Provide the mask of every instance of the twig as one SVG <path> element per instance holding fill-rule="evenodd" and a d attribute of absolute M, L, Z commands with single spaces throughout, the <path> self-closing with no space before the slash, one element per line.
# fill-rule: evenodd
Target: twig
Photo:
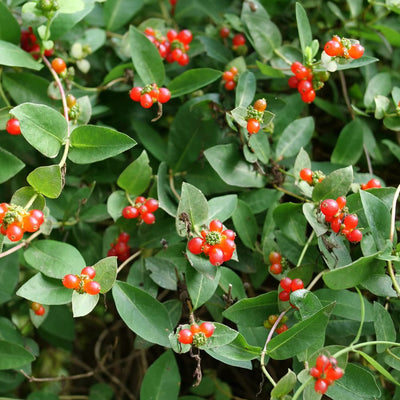
<path fill-rule="evenodd" d="M 68 376 L 63 375 L 55 377 L 52 377 L 38 378 L 27 374 L 24 370 L 20 369 L 19 372 L 27 378 L 29 382 L 54 382 L 58 381 L 75 380 L 87 378 L 92 376 L 95 374 L 95 370 L 91 371 L 85 373 Z"/>
<path fill-rule="evenodd" d="M 132 255 L 126 260 L 121 264 L 117 270 L 117 274 L 127 265 L 137 257 L 141 254 L 142 251 L 140 250 L 138 251 Z"/>
<path fill-rule="evenodd" d="M 314 237 L 315 233 L 315 231 L 313 230 L 308 239 L 307 242 L 303 248 L 297 263 L 296 266 L 297 267 L 299 267 L 301 264 L 309 246 Z"/>
<path fill-rule="evenodd" d="M 173 176 L 172 169 L 170 169 L 169 172 L 169 180 L 170 188 L 172 192 L 177 199 L 179 202 L 180 200 L 180 196 L 177 192 L 175 188 L 174 182 L 173 180 Z"/>
<path fill-rule="evenodd" d="M 31 235 L 29 238 L 23 241 L 17 245 L 4 252 L 0 253 L 0 258 L 6 257 L 7 256 L 15 252 L 24 247 L 29 245 L 31 241 L 32 241 L 42 233 L 40 230 Z"/>
<path fill-rule="evenodd" d="M 275 184 L 273 186 L 275 189 L 284 193 L 299 200 L 306 202 L 310 202 L 311 201 L 307 199 L 296 194 L 281 187 Z"/>

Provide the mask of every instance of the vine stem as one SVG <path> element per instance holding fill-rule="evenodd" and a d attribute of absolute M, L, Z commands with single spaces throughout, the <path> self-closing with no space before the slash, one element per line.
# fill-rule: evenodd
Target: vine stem
<path fill-rule="evenodd" d="M 31 241 L 32 241 L 42 233 L 41 231 L 36 231 L 38 232 L 33 233 L 29 238 L 23 241 L 17 245 L 4 252 L 0 253 L 0 258 L 3 258 L 15 252 L 24 247 L 29 245 Z"/>
<path fill-rule="evenodd" d="M 180 200 L 180 196 L 176 190 L 175 187 L 173 177 L 173 173 L 171 168 L 169 171 L 169 180 L 170 188 L 172 192 L 177 199 L 179 202 Z"/>
<path fill-rule="evenodd" d="M 138 251 L 132 255 L 126 260 L 121 264 L 117 270 L 117 274 L 127 265 L 141 254 L 142 251 L 140 250 Z"/>
<path fill-rule="evenodd" d="M 51 64 L 47 58 L 43 54 L 41 58 L 50 71 L 56 83 L 60 93 L 63 107 L 64 118 L 66 119 L 67 123 L 67 137 L 65 141 L 65 145 L 64 152 L 61 159 L 59 163 L 60 168 L 65 165 L 69 150 L 70 144 L 70 138 L 71 132 L 69 124 L 68 107 L 67 105 L 65 92 L 61 81 L 57 73 L 53 68 Z"/>
<path fill-rule="evenodd" d="M 300 395 L 308 384 L 313 380 L 313 377 L 311 375 L 306 381 L 302 383 L 302 385 L 298 388 L 293 397 L 292 400 L 296 400 L 298 399 Z"/>
<path fill-rule="evenodd" d="M 391 214 L 390 239 L 390 240 L 393 244 L 395 227 L 396 207 L 397 203 L 399 195 L 400 195 L 400 184 L 397 188 L 393 198 Z M 388 259 L 387 263 L 388 267 L 388 271 L 392 281 L 393 286 L 398 296 L 399 298 L 400 296 L 400 287 L 396 279 L 395 273 L 393 267 L 392 261 Z"/>
<path fill-rule="evenodd" d="M 311 291 L 311 290 L 322 276 L 327 272 L 329 272 L 329 270 L 327 269 L 325 270 L 324 270 L 319 273 L 316 276 L 308 286 L 306 289 L 309 291 Z"/>
<path fill-rule="evenodd" d="M 307 242 L 303 248 L 297 263 L 296 266 L 297 267 L 299 267 L 301 264 L 309 246 L 314 237 L 315 233 L 315 231 L 313 230 L 308 239 Z"/>
<path fill-rule="evenodd" d="M 388 344 L 392 346 L 395 346 L 400 347 L 400 343 L 393 342 L 387 341 L 367 341 L 369 342 L 365 342 L 349 346 L 345 348 L 340 350 L 333 355 L 334 358 L 337 358 L 343 354 L 345 354 L 351 351 L 353 351 L 359 348 L 377 344 Z"/>
<path fill-rule="evenodd" d="M 288 195 L 304 202 L 309 202 L 311 201 L 307 199 L 298 195 L 283 188 L 275 184 L 272 186 L 277 190 L 282 192 Z"/>
<path fill-rule="evenodd" d="M 293 64 L 292 63 L 292 61 L 291 61 L 282 54 L 279 50 L 275 49 L 274 48 L 274 53 L 278 56 L 289 65 Z"/>
<path fill-rule="evenodd" d="M 38 195 L 36 192 L 30 199 L 27 204 L 26 204 L 24 208 L 25 210 L 29 210 L 29 209 L 32 205 L 36 199 Z"/>
<path fill-rule="evenodd" d="M 352 346 L 358 342 L 361 336 L 363 326 L 365 317 L 365 306 L 361 292 L 357 286 L 355 286 L 356 291 L 358 292 L 361 304 L 360 310 L 361 308 L 360 325 L 357 334 L 353 341 L 351 342 L 350 346 Z"/>

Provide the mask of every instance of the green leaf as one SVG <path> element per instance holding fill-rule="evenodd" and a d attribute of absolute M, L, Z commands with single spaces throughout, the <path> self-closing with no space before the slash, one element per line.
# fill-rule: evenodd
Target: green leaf
<path fill-rule="evenodd" d="M 109 291 L 113 286 L 116 280 L 117 274 L 117 257 L 108 257 L 98 261 L 93 267 L 96 271 L 95 281 L 99 283 L 101 287 L 100 293 L 103 294 Z"/>
<path fill-rule="evenodd" d="M 232 195 L 226 195 L 212 198 L 208 202 L 208 210 L 209 208 L 208 217 L 209 220 L 217 219 L 222 222 L 223 222 L 230 218 L 237 206 L 238 199 L 236 194 Z"/>
<path fill-rule="evenodd" d="M 365 190 L 360 190 L 360 197 L 366 218 L 369 226 L 376 245 L 378 250 L 383 250 L 386 246 L 386 242 L 389 238 L 390 232 L 390 223 L 391 217 L 389 211 L 383 202 L 377 197 Z"/>
<path fill-rule="evenodd" d="M 306 12 L 303 6 L 298 2 L 296 2 L 296 19 L 299 36 L 301 48 L 304 55 L 306 47 L 310 47 L 312 42 L 312 33 L 310 23 L 307 16 Z"/>
<path fill-rule="evenodd" d="M 238 336 L 239 332 L 225 325 L 220 323 L 214 322 L 215 330 L 212 336 L 207 340 L 206 344 L 199 347 L 202 349 L 208 349 L 217 348 L 225 345 L 230 343 Z"/>
<path fill-rule="evenodd" d="M 353 171 L 352 166 L 348 166 L 348 167 L 336 170 L 331 173 L 322 181 L 315 186 L 312 195 L 312 199 L 316 202 L 326 199 L 330 198 L 335 199 L 340 196 L 346 196 L 350 188 L 353 181 Z"/>
<path fill-rule="evenodd" d="M 27 176 L 27 182 L 39 193 L 49 198 L 58 198 L 61 193 L 63 186 L 63 177 L 62 179 L 61 169 L 59 165 L 53 165 L 47 166 L 38 167 Z"/>
<path fill-rule="evenodd" d="M 211 279 L 212 279 L 216 276 L 218 269 L 210 263 L 208 259 L 203 256 L 199 255 L 196 255 L 192 254 L 187 248 L 186 255 L 187 259 L 192 267 L 201 273 L 204 274 Z"/>
<path fill-rule="evenodd" d="M 81 294 L 74 290 L 72 294 L 72 305 L 73 317 L 75 318 L 84 316 L 90 313 L 94 309 L 97 304 L 99 299 L 99 295 L 92 295 L 85 293 Z"/>
<path fill-rule="evenodd" d="M 338 66 L 337 70 L 345 70 L 355 68 L 359 68 L 379 61 L 379 59 L 378 58 L 366 56 L 365 55 L 361 58 L 356 60 L 353 60 L 349 63 L 342 64 L 338 64 Z"/>
<path fill-rule="evenodd" d="M 125 25 L 126 23 L 130 21 L 135 14 L 143 7 L 144 0 L 139 0 L 132 2 L 129 0 L 109 0 L 104 3 L 104 18 L 107 30 L 114 32 Z"/>
<path fill-rule="evenodd" d="M 84 9 L 85 3 L 81 0 L 58 0 L 59 7 L 58 11 L 59 13 L 72 14 L 82 11 Z"/>
<path fill-rule="evenodd" d="M 271 153 L 269 140 L 269 136 L 265 131 L 261 131 L 256 134 L 251 135 L 248 143 L 250 147 L 254 152 L 260 162 L 264 164 L 268 164 L 271 156 Z"/>
<path fill-rule="evenodd" d="M 274 220 L 276 224 L 283 233 L 288 237 L 292 239 L 301 245 L 305 245 L 305 240 L 307 224 L 307 221 L 304 216 L 302 211 L 303 205 L 287 202 L 277 206 L 274 210 L 273 215 Z"/>
<path fill-rule="evenodd" d="M 4 149 L 0 147 L 0 166 L 1 164 L 0 173 L 0 184 L 5 182 L 14 176 L 25 167 L 25 164 L 19 159 L 11 153 Z"/>
<path fill-rule="evenodd" d="M 57 111 L 45 105 L 30 103 L 24 103 L 12 109 L 10 112 L 19 120 L 22 134 L 29 143 L 40 152 L 46 156 L 52 158 L 56 157 L 67 135 L 67 123 L 64 117 Z"/>
<path fill-rule="evenodd" d="M 254 48 L 264 61 L 270 59 L 273 55 L 273 51 L 281 45 L 282 39 L 280 31 L 276 25 L 271 20 L 268 14 L 262 5 L 258 1 L 254 0 L 251 4 L 255 6 L 250 7 L 250 4 L 246 2 L 243 3 L 241 18 L 244 23 L 251 38 L 251 41 Z"/>
<path fill-rule="evenodd" d="M 32 353 L 28 351 L 23 347 L 14 343 L 2 340 L 0 340 L 0 370 L 13 369 L 20 368 L 32 362 L 35 358 Z"/>
<path fill-rule="evenodd" d="M 114 396 L 113 391 L 110 386 L 103 383 L 98 383 L 91 386 L 89 392 L 89 400 L 112 400 Z"/>
<path fill-rule="evenodd" d="M 135 119 L 133 127 L 138 137 L 140 142 L 146 149 L 149 152 L 159 161 L 166 161 L 167 157 L 167 148 L 165 144 L 165 141 L 157 130 L 153 129 L 152 126 L 139 120 Z"/>
<path fill-rule="evenodd" d="M 122 212 L 123 208 L 127 205 L 128 202 L 126 197 L 125 192 L 121 191 L 122 190 L 118 190 L 111 193 L 107 200 L 107 211 L 114 221 L 121 217 Z"/>
<path fill-rule="evenodd" d="M 378 253 L 375 253 L 371 255 L 366 257 L 362 257 L 358 259 L 349 265 L 334 269 L 328 272 L 323 275 L 323 279 L 326 285 L 330 288 L 336 290 L 345 289 L 353 287 L 357 285 L 367 278 L 375 271 L 376 267 L 376 257 Z"/>
<path fill-rule="evenodd" d="M 375 301 L 373 305 L 374 317 L 374 326 L 376 334 L 376 340 L 381 341 L 389 341 L 396 342 L 396 330 L 391 316 L 387 310 L 379 303 Z M 380 353 L 384 352 L 390 345 L 381 344 L 377 344 L 377 352 Z"/>
<path fill-rule="evenodd" d="M 133 147 L 137 143 L 130 137 L 115 130 L 99 126 L 87 125 L 78 127 L 71 133 L 71 148 L 68 157 L 71 161 L 77 164 L 88 164 L 106 159 L 117 155 Z"/>
<path fill-rule="evenodd" d="M 142 194 L 147 188 L 151 180 L 152 176 L 152 169 L 149 163 L 149 159 L 146 151 L 144 150 L 136 160 L 135 160 L 122 171 L 118 178 L 117 183 L 120 187 L 129 193 L 136 196 Z"/>
<path fill-rule="evenodd" d="M 285 76 L 282 71 L 279 70 L 264 64 L 257 60 L 256 59 L 256 63 L 259 69 L 262 74 L 273 78 L 284 78 Z"/>
<path fill-rule="evenodd" d="M 331 162 L 337 164 L 347 165 L 356 164 L 363 152 L 363 130 L 364 125 L 360 119 L 356 119 L 345 125 L 341 132 L 337 141 L 334 149 L 331 155 Z"/>
<path fill-rule="evenodd" d="M 188 292 L 192 301 L 193 308 L 194 310 L 198 308 L 211 298 L 218 286 L 221 274 L 219 269 L 217 269 L 215 276 L 211 277 L 195 270 L 194 268 L 188 267 L 185 274 Z"/>
<path fill-rule="evenodd" d="M 314 131 L 314 119 L 311 117 L 306 117 L 295 120 L 288 125 L 285 129 L 282 134 L 279 138 L 275 152 L 276 154 L 275 158 L 279 160 L 282 158 L 288 158 L 297 155 L 301 148 L 306 146 L 310 141 Z"/>
<path fill-rule="evenodd" d="M 162 59 L 155 45 L 142 33 L 133 26 L 131 25 L 129 29 L 129 38 L 130 52 L 133 64 L 140 78 L 145 85 L 155 83 L 160 87 L 164 83 L 165 77 L 165 72 Z"/>
<path fill-rule="evenodd" d="M 171 98 L 179 97 L 185 94 L 191 93 L 217 80 L 222 76 L 222 72 L 214 69 L 208 68 L 195 68 L 186 71 L 179 75 L 171 81 L 169 82 L 167 86 L 171 93 Z"/>
<path fill-rule="evenodd" d="M 301 352 L 318 343 L 322 346 L 325 339 L 325 330 L 328 322 L 329 316 L 334 307 L 334 304 L 330 304 L 319 311 L 312 316 L 295 324 L 291 328 L 272 339 L 268 344 L 267 355 L 274 359 L 281 360 L 292 357 Z"/>
<path fill-rule="evenodd" d="M 202 36 L 196 35 L 196 40 L 199 40 L 203 44 L 205 52 L 209 57 L 214 59 L 221 63 L 226 64 L 232 59 L 232 55 L 228 48 L 222 44 L 219 40 L 206 36 Z"/>
<path fill-rule="evenodd" d="M 279 398 L 291 392 L 293 389 L 295 385 L 297 380 L 296 375 L 294 372 L 289 369 L 287 373 L 278 381 L 276 385 L 272 390 L 270 394 L 272 397 Z M 300 4 L 296 3 L 296 6 Z"/>
<path fill-rule="evenodd" d="M 36 269 L 45 275 L 52 278 L 62 279 L 67 274 L 79 274 L 80 272 L 86 265 L 85 261 L 77 249 L 73 246 L 67 243 L 51 240 L 42 240 L 38 241 L 34 241 L 24 254 L 25 259 L 29 265 Z"/>
<path fill-rule="evenodd" d="M 15 253 L 1 259 L 0 260 L 0 305 L 10 300 L 14 296 L 15 290 L 19 280 L 19 269 L 18 252 Z"/>
<path fill-rule="evenodd" d="M 178 399 L 180 388 L 180 375 L 177 363 L 174 355 L 171 350 L 167 350 L 165 353 L 158 357 L 154 363 L 148 368 L 144 377 L 140 391 L 140 399 L 174 400 Z"/>
<path fill-rule="evenodd" d="M 43 65 L 34 60 L 30 54 L 23 50 L 18 46 L 7 41 L 0 40 L 0 65 L 15 67 L 21 67 L 38 71 L 42 69 Z"/>
<path fill-rule="evenodd" d="M 247 70 L 242 73 L 239 76 L 235 93 L 235 107 L 247 107 L 253 100 L 256 90 L 256 80 L 254 74 Z"/>
<path fill-rule="evenodd" d="M 211 147 L 204 151 L 205 156 L 212 167 L 216 171 L 223 181 L 233 186 L 246 187 L 256 187 L 260 188 L 265 186 L 265 177 L 255 171 L 248 163 L 241 159 L 236 147 L 234 144 L 227 144 L 225 145 L 219 145 Z"/>
<path fill-rule="evenodd" d="M 173 330 L 168 315 L 167 311 L 161 303 L 142 290 L 123 282 L 117 281 L 113 287 L 112 292 L 118 313 L 130 329 L 140 336 L 146 338 L 147 341 L 161 345 L 161 346 L 170 347 L 168 336 Z"/>
<path fill-rule="evenodd" d="M 168 178 L 168 167 L 165 162 L 161 162 L 158 169 L 157 174 L 157 195 L 159 203 L 159 207 L 165 211 L 168 214 L 173 217 L 177 216 L 177 210 L 176 199 L 173 194 L 169 185 Z"/>
<path fill-rule="evenodd" d="M 4 3 L 0 2 L 0 40 L 7 42 L 10 42 L 14 44 L 19 45 L 21 36 L 21 30 L 18 22 L 16 19 Z"/>
<path fill-rule="evenodd" d="M 187 236 L 187 223 L 190 223 L 192 228 L 207 223 L 208 215 L 208 206 L 206 198 L 200 190 L 193 186 L 185 182 L 182 184 L 181 197 L 178 207 L 176 218 L 176 228 L 179 235 L 183 237 Z"/>
<path fill-rule="evenodd" d="M 170 290 L 177 291 L 177 283 L 176 268 L 174 263 L 165 258 L 147 257 L 145 260 L 145 268 L 151 272 L 150 277 L 157 285 L 163 288 Z"/>
<path fill-rule="evenodd" d="M 246 203 L 241 200 L 239 200 L 235 211 L 232 216 L 232 220 L 237 234 L 245 246 L 251 249 L 254 249 L 258 231 L 257 222 L 255 217 L 250 207 Z"/>
<path fill-rule="evenodd" d="M 14 193 L 11 199 L 10 203 L 11 203 L 25 207 L 26 204 L 30 201 L 33 196 L 37 195 L 32 187 L 28 186 L 19 189 Z M 43 196 L 42 195 L 38 195 L 33 203 L 30 208 L 31 209 L 38 209 L 43 210 L 45 206 L 45 200 Z"/>
<path fill-rule="evenodd" d="M 268 316 L 277 312 L 278 310 L 278 296 L 276 291 L 271 291 L 271 292 L 260 295 L 256 297 L 241 299 L 223 312 L 223 316 L 239 325 L 248 326 L 262 326 L 264 322 L 268 317 Z"/>
<path fill-rule="evenodd" d="M 382 72 L 375 75 L 368 81 L 368 85 L 364 95 L 364 103 L 367 108 L 374 108 L 374 100 L 375 96 L 380 95 L 387 96 L 391 91 L 393 86 L 391 81 L 391 77 L 390 73 L 386 72 Z"/>
<path fill-rule="evenodd" d="M 54 305 L 66 304 L 70 302 L 72 297 L 72 290 L 66 288 L 62 285 L 62 281 L 47 277 L 39 273 L 31 278 L 20 287 L 16 294 L 21 297 L 43 304 Z"/>

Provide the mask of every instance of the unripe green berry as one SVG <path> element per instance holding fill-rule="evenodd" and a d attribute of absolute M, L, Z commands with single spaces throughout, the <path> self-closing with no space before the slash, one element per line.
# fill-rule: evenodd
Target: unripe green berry
<path fill-rule="evenodd" d="M 206 239 L 207 244 L 211 245 L 215 245 L 220 243 L 222 238 L 220 233 L 216 231 L 212 231 L 207 234 L 205 239 Z"/>
<path fill-rule="evenodd" d="M 203 332 L 199 332 L 193 335 L 193 345 L 197 347 L 199 347 L 205 345 L 207 341 L 207 339 L 204 333 Z"/>

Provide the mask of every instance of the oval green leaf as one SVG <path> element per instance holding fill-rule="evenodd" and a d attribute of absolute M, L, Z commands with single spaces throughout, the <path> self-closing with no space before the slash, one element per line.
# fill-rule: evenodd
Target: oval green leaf
<path fill-rule="evenodd" d="M 27 182 L 39 193 L 49 198 L 58 198 L 61 193 L 63 186 L 63 180 L 61 172 L 61 169 L 59 165 L 53 165 L 47 166 L 38 167 L 27 176 Z"/>

